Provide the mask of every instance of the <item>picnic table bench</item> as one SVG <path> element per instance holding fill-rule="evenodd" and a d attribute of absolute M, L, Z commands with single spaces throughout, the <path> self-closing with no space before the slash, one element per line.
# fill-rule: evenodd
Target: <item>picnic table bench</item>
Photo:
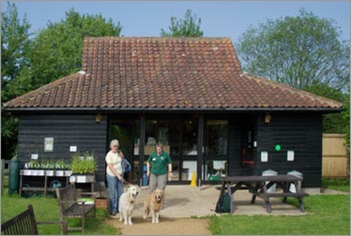
<path fill-rule="evenodd" d="M 38 235 L 38 230 L 37 225 L 40 224 L 60 224 L 61 235 L 62 234 L 66 235 L 67 233 L 67 223 L 64 221 L 50 221 L 44 222 L 36 221 L 35 218 L 33 209 L 32 205 L 29 205 L 27 210 L 14 217 L 1 225 L 1 235 Z"/>
<path fill-rule="evenodd" d="M 60 220 L 64 220 L 66 218 L 80 218 L 82 222 L 82 227 L 67 227 L 67 231 L 74 230 L 82 230 L 83 234 L 85 231 L 85 221 L 88 216 L 92 216 L 95 221 L 96 215 L 96 193 L 88 192 L 81 192 L 79 195 L 77 192 L 74 185 L 71 184 L 63 188 L 57 188 L 56 191 L 59 208 L 60 216 Z M 79 201 L 78 196 L 82 197 L 83 196 L 88 196 L 94 200 L 91 202 Z"/>
<path fill-rule="evenodd" d="M 268 213 L 271 213 L 272 209 L 271 207 L 270 198 L 283 197 L 283 203 L 285 203 L 288 197 L 296 198 L 299 204 L 299 208 L 301 212 L 305 211 L 303 203 L 303 198 L 310 195 L 301 191 L 301 187 L 302 177 L 297 176 L 293 175 L 278 175 L 274 176 L 229 176 L 221 178 L 222 182 L 221 190 L 219 198 L 220 200 L 226 190 L 231 197 L 231 201 L 230 212 L 233 213 L 234 211 L 234 206 L 233 195 L 237 190 L 242 189 L 246 189 L 252 194 L 251 203 L 255 203 L 256 196 L 264 200 L 266 209 Z M 282 192 L 272 192 L 266 191 L 276 183 L 282 190 Z M 291 184 L 295 185 L 296 192 L 290 191 L 290 186 Z"/>

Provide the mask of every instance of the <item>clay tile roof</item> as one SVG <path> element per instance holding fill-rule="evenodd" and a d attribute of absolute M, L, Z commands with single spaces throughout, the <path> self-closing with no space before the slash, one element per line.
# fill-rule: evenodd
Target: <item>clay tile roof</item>
<path fill-rule="evenodd" d="M 5 109 L 63 109 L 132 109 L 222 109 L 265 109 L 269 108 L 290 109 L 304 109 L 309 108 L 326 110 L 331 109 L 341 109 L 342 104 L 337 102 L 289 87 L 272 81 L 243 74 L 233 44 L 229 38 L 186 38 L 158 37 L 87 37 L 84 41 L 84 46 L 82 60 L 82 73 L 78 73 L 62 78 L 10 101 L 5 104 Z"/>

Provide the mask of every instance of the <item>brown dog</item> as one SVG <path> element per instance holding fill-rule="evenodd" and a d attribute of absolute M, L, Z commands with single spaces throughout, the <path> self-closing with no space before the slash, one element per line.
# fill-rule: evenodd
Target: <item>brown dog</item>
<path fill-rule="evenodd" d="M 152 220 L 152 223 L 159 223 L 159 216 L 163 199 L 163 190 L 159 189 L 156 189 L 153 193 L 148 195 L 145 200 L 144 205 L 144 218 L 145 220 L 151 211 Z"/>

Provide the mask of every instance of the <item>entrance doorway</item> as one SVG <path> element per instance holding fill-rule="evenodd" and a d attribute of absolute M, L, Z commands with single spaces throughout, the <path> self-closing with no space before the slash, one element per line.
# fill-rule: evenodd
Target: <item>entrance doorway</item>
<path fill-rule="evenodd" d="M 125 157 L 128 161 L 129 163 L 133 163 L 133 143 L 134 125 L 134 121 L 123 119 L 125 120 L 115 120 L 111 121 L 110 125 L 109 140 L 108 144 L 109 144 L 111 140 L 116 139 L 119 141 L 119 148 L 123 153 Z M 132 174 L 133 173 L 129 172 L 124 177 L 126 181 L 131 182 L 132 180 Z"/>
<path fill-rule="evenodd" d="M 113 139 L 118 139 L 122 150 L 126 158 L 132 164 L 132 171 L 125 176 L 126 181 L 140 185 L 147 185 L 148 181 L 145 168 L 148 157 L 154 150 L 156 142 L 162 142 L 165 151 L 169 153 L 172 160 L 173 172 L 173 176 L 170 184 L 189 183 L 192 179 L 193 175 L 199 176 L 202 182 L 213 181 L 219 180 L 220 176 L 227 175 L 228 167 L 228 120 L 212 119 L 203 120 L 202 136 L 203 142 L 199 145 L 203 145 L 202 153 L 198 154 L 199 130 L 199 121 L 198 117 L 190 115 L 186 117 L 172 118 L 146 117 L 144 125 L 145 137 L 141 139 L 141 122 L 138 118 L 132 119 L 121 119 L 119 120 L 111 119 L 109 130 L 109 142 Z M 140 157 L 140 147 L 144 147 L 144 156 Z M 144 145 L 140 145 L 140 140 L 144 140 Z M 198 173 L 199 168 L 201 169 Z"/>
<path fill-rule="evenodd" d="M 220 177 L 227 175 L 228 167 L 228 120 L 210 119 L 205 120 L 204 137 L 204 150 L 202 164 L 203 162 L 202 174 L 201 178 L 202 182 L 207 181 L 216 181 L 220 180 Z"/>
<path fill-rule="evenodd" d="M 180 119 L 175 119 L 165 118 L 161 119 L 157 118 L 152 118 L 146 119 L 145 126 L 144 160 L 145 165 L 149 156 L 154 149 L 157 142 L 162 142 L 164 151 L 169 153 L 172 160 L 173 177 L 169 184 L 176 184 L 183 183 L 186 181 L 190 181 L 194 170 L 196 173 L 197 155 L 197 120 L 190 117 L 183 117 Z"/>

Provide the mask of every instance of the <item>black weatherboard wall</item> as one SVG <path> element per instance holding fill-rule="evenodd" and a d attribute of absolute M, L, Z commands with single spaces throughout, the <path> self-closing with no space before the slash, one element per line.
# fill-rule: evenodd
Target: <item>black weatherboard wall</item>
<path fill-rule="evenodd" d="M 258 114 L 242 115 L 233 116 L 229 123 L 229 164 L 228 168 L 229 175 L 235 176 L 242 175 L 261 175 L 264 170 L 271 170 L 275 171 L 279 174 L 286 174 L 291 171 L 297 171 L 303 174 L 303 187 L 321 187 L 322 167 L 322 115 L 315 113 L 270 113 L 272 120 L 268 123 L 264 122 L 265 113 L 256 113 Z M 253 141 L 256 141 L 256 145 L 253 149 L 253 165 L 243 165 L 242 160 L 242 141 L 247 137 L 242 137 L 249 128 L 253 133 Z M 294 151 L 294 161 L 287 161 L 287 150 Z M 268 162 L 262 162 L 261 160 L 261 152 L 268 152 Z M 280 145 L 282 150 L 278 151 L 275 150 L 275 145 Z"/>
<path fill-rule="evenodd" d="M 228 119 L 228 175 L 261 175 L 263 171 L 270 169 L 276 171 L 280 174 L 285 174 L 294 170 L 301 172 L 304 178 L 303 187 L 321 187 L 322 165 L 322 115 L 317 113 L 280 113 L 271 113 L 271 120 L 268 124 L 264 122 L 264 113 L 222 115 L 223 119 Z M 105 181 L 105 163 L 104 158 L 109 147 L 107 115 L 103 115 L 101 120 L 98 124 L 95 119 L 95 114 L 43 114 L 26 114 L 20 115 L 19 128 L 18 155 L 21 160 L 29 161 L 32 154 L 38 154 L 41 161 L 43 157 L 47 159 L 62 159 L 70 161 L 74 152 L 70 152 L 70 146 L 76 146 L 78 152 L 82 153 L 86 151 L 94 152 L 98 165 L 96 176 L 98 181 Z M 254 164 L 243 166 L 242 159 L 242 150 L 244 135 L 247 130 L 252 130 L 253 134 L 252 140 L 256 141 L 256 145 L 252 150 Z M 54 139 L 54 152 L 44 152 L 44 140 L 47 136 Z M 287 161 L 287 150 L 294 150 L 294 161 Z M 268 152 L 268 162 L 262 162 L 260 156 L 263 151 Z M 274 149 L 278 143 L 281 147 L 280 152 Z"/>
<path fill-rule="evenodd" d="M 288 172 L 295 170 L 303 174 L 303 187 L 321 187 L 322 165 L 322 114 L 313 114 L 287 113 L 275 114 L 271 114 L 272 118 L 270 123 L 264 123 L 264 116 L 260 119 L 258 119 L 257 136 L 256 171 L 261 174 L 263 170 L 271 169 L 276 171 L 280 174 L 285 174 Z M 260 161 L 262 151 L 268 151 L 268 162 L 263 162 Z M 294 151 L 294 161 L 287 161 L 287 153 L 288 149 Z M 281 151 L 276 151 L 275 147 L 278 143 L 281 147 Z"/>
<path fill-rule="evenodd" d="M 32 154 L 38 154 L 39 156 L 38 160 L 62 159 L 64 160 L 71 161 L 71 157 L 76 152 L 70 152 L 70 146 L 77 146 L 77 152 L 83 153 L 87 151 L 93 152 L 98 166 L 96 174 L 97 180 L 103 181 L 105 178 L 105 163 L 104 158 L 106 154 L 107 123 L 106 116 L 103 116 L 99 124 L 95 119 L 95 114 L 24 114 L 19 116 L 18 158 L 22 161 L 29 161 Z M 54 139 L 53 152 L 44 152 L 44 139 L 48 137 Z"/>

